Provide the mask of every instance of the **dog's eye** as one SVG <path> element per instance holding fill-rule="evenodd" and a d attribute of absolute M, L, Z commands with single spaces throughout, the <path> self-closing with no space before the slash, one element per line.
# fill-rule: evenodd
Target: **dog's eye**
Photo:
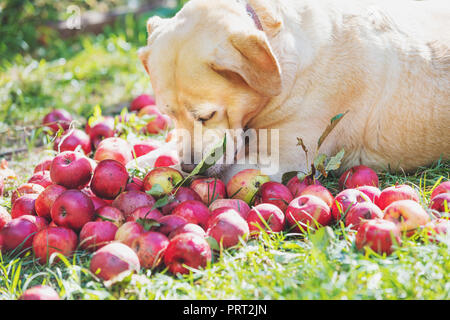
<path fill-rule="evenodd" d="M 200 117 L 197 119 L 203 123 L 208 121 L 214 117 L 216 113 L 216 111 L 213 112 L 209 115 L 205 117 Z"/>

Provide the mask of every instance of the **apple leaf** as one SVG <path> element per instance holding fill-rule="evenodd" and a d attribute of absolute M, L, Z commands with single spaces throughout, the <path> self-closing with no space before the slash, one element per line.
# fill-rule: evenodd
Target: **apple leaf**
<path fill-rule="evenodd" d="M 324 141 L 332 131 L 343 118 L 348 112 L 347 110 L 346 112 L 339 114 L 332 118 L 329 125 L 328 125 L 323 133 L 319 139 L 318 142 L 317 150 L 319 150 Z"/>
<path fill-rule="evenodd" d="M 319 154 L 314 160 L 314 168 L 317 170 L 326 178 L 328 175 L 325 169 L 325 163 L 327 159 L 327 156 L 324 154 Z"/>
<path fill-rule="evenodd" d="M 170 197 L 167 195 L 165 195 L 165 196 L 157 200 L 153 206 L 152 209 L 155 209 L 160 208 L 168 204 L 170 200 Z"/>
<path fill-rule="evenodd" d="M 343 149 L 341 149 L 336 155 L 330 158 L 325 168 L 326 171 L 328 172 L 333 170 L 337 170 L 341 166 L 341 162 L 345 154 L 345 150 Z"/>
<path fill-rule="evenodd" d="M 289 171 L 291 172 L 287 172 L 282 175 L 282 180 L 281 178 L 282 184 L 286 185 L 290 180 L 298 174 L 298 172 L 296 171 Z"/>
<path fill-rule="evenodd" d="M 161 225 L 157 220 L 151 219 L 139 218 L 135 221 L 140 224 L 141 224 L 146 231 L 148 231 L 154 227 L 158 227 Z"/>
<path fill-rule="evenodd" d="M 206 237 L 205 239 L 208 243 L 210 247 L 213 251 L 220 251 L 220 247 L 218 242 L 217 242 L 215 238 L 208 236 L 210 237 Z"/>
<path fill-rule="evenodd" d="M 161 185 L 159 184 L 154 184 L 150 190 L 146 191 L 146 193 L 150 195 L 158 198 L 165 193 Z"/>

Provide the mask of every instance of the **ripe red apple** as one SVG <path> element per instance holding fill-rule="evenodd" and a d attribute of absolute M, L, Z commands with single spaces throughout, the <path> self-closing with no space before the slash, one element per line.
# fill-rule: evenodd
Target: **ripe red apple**
<path fill-rule="evenodd" d="M 83 151 L 87 156 L 92 150 L 91 145 L 91 141 L 88 135 L 84 131 L 77 129 L 73 129 L 63 133 L 63 135 L 55 140 L 53 149 L 58 152 L 70 151 L 74 151 L 80 146 Z"/>
<path fill-rule="evenodd" d="M 53 157 L 46 157 L 45 159 L 40 162 L 40 163 L 35 166 L 34 173 L 37 173 L 43 171 L 49 171 L 51 167 L 51 162 L 52 164 Z"/>
<path fill-rule="evenodd" d="M 321 185 L 310 185 L 305 188 L 300 194 L 300 196 L 307 195 L 312 195 L 316 196 L 320 198 L 331 208 L 334 203 L 334 198 L 330 192 L 327 188 Z"/>
<path fill-rule="evenodd" d="M 116 232 L 118 229 L 116 225 L 111 222 L 107 221 L 92 221 L 86 223 L 83 227 L 80 232 L 80 245 L 82 249 L 87 250 L 92 252 L 97 250 L 102 247 L 114 240 Z"/>
<path fill-rule="evenodd" d="M 358 190 L 362 192 L 368 196 L 371 201 L 375 204 L 376 204 L 381 193 L 381 191 L 379 188 L 372 186 L 360 186 L 362 187 L 357 187 L 356 190 Z"/>
<path fill-rule="evenodd" d="M 177 189 L 172 191 L 172 195 L 176 190 L 176 192 L 173 198 L 168 204 L 163 207 L 162 208 L 162 213 L 165 215 L 170 215 L 173 210 L 179 204 L 186 201 L 191 200 L 201 201 L 201 197 L 193 190 L 189 188 L 185 187 L 180 187 Z"/>
<path fill-rule="evenodd" d="M 426 230 L 428 230 L 428 235 L 430 242 L 440 242 L 440 240 L 439 236 L 446 236 L 450 234 L 450 220 L 446 219 L 435 219 L 427 224 L 425 227 Z"/>
<path fill-rule="evenodd" d="M 133 149 L 136 156 L 136 158 L 137 158 L 149 153 L 150 152 L 155 150 L 158 149 L 158 145 L 156 143 L 149 141 L 141 141 L 143 142 L 139 142 L 133 145 Z"/>
<path fill-rule="evenodd" d="M 39 263 L 44 264 L 48 262 L 52 254 L 59 253 L 66 257 L 70 257 L 77 248 L 78 238 L 75 232 L 69 228 L 61 227 L 49 227 L 38 232 L 33 240 L 33 251 L 36 258 L 38 259 Z M 57 257 L 55 261 L 59 260 Z"/>
<path fill-rule="evenodd" d="M 136 221 L 139 219 L 158 220 L 162 217 L 163 217 L 162 213 L 157 209 L 152 209 L 152 207 L 146 206 L 137 209 L 130 215 L 127 218 L 127 222 L 130 221 Z"/>
<path fill-rule="evenodd" d="M 71 151 L 66 151 L 56 156 L 53 160 L 50 173 L 51 179 L 54 183 L 61 185 L 69 189 L 80 189 L 89 183 L 91 179 L 93 169 L 90 161 L 83 155 L 79 153 Z"/>
<path fill-rule="evenodd" d="M 155 160 L 154 167 L 169 167 L 178 164 L 178 160 L 174 157 L 170 155 L 161 155 Z"/>
<path fill-rule="evenodd" d="M 168 238 L 171 239 L 180 234 L 185 233 L 194 233 L 200 236 L 204 237 L 208 236 L 207 235 L 203 228 L 198 225 L 190 223 L 188 223 L 184 225 L 179 227 L 173 231 L 169 234 Z"/>
<path fill-rule="evenodd" d="M 158 229 L 158 232 L 165 234 L 167 236 L 172 232 L 178 228 L 188 223 L 188 222 L 185 218 L 175 215 L 172 214 L 161 217 L 158 221 L 160 225 Z"/>
<path fill-rule="evenodd" d="M 357 249 L 361 250 L 365 247 L 369 247 L 378 254 L 384 254 L 390 255 L 394 250 L 393 245 L 401 245 L 401 237 L 400 230 L 396 224 L 390 221 L 379 219 L 374 219 L 372 220 L 368 220 L 361 224 L 356 235 L 355 242 Z"/>
<path fill-rule="evenodd" d="M 133 100 L 130 105 L 130 110 L 133 111 L 138 111 L 147 106 L 151 105 L 155 105 L 155 101 L 154 97 L 151 96 L 146 94 L 142 94 L 133 99 Z"/>
<path fill-rule="evenodd" d="M 222 199 L 227 197 L 226 192 L 226 187 L 224 183 L 220 179 L 214 178 L 199 178 L 192 181 L 190 188 L 196 192 L 200 197 L 202 202 L 208 205 L 218 199 Z"/>
<path fill-rule="evenodd" d="M 120 227 L 124 222 L 125 224 L 125 218 L 123 212 L 118 209 L 111 206 L 106 205 L 96 210 L 95 211 L 95 215 L 96 217 L 95 221 L 108 221 L 114 224 L 118 227 Z"/>
<path fill-rule="evenodd" d="M 151 207 L 155 204 L 155 199 L 149 195 L 144 192 L 136 191 L 126 191 L 128 192 L 123 192 L 113 201 L 112 206 L 122 211 L 126 219 L 130 215 L 137 209 L 144 206 Z"/>
<path fill-rule="evenodd" d="M 226 249 L 235 246 L 239 244 L 241 240 L 246 241 L 250 233 L 248 224 L 235 210 L 227 208 L 227 211 L 220 214 L 214 218 L 211 222 L 209 227 L 207 231 L 207 235 L 215 239 L 219 245 Z"/>
<path fill-rule="evenodd" d="M 115 160 L 123 164 L 124 166 L 133 159 L 132 148 L 130 144 L 126 140 L 116 137 L 111 137 L 103 140 L 98 144 L 97 149 L 94 156 L 94 160 L 99 161 L 110 159 Z"/>
<path fill-rule="evenodd" d="M 148 173 L 144 179 L 144 191 L 150 191 L 155 185 L 159 185 L 162 191 L 152 194 L 157 198 L 171 193 L 175 186 L 183 180 L 182 174 L 177 170 L 170 167 L 158 167 L 160 168 L 155 168 Z"/>
<path fill-rule="evenodd" d="M 52 218 L 50 212 L 52 206 L 55 201 L 63 192 L 67 190 L 65 187 L 56 184 L 52 184 L 46 188 L 42 193 L 40 193 L 35 202 L 35 206 L 36 214 L 41 217 L 48 219 Z"/>
<path fill-rule="evenodd" d="M 70 113 L 63 109 L 54 109 L 43 118 L 43 125 L 49 127 L 53 132 L 57 132 L 61 127 L 63 130 L 67 130 L 69 128 L 70 124 L 73 120 L 72 115 L 71 117 Z"/>
<path fill-rule="evenodd" d="M 12 207 L 11 212 L 11 216 L 13 219 L 25 215 L 36 215 L 35 206 L 35 202 L 38 196 L 38 194 L 25 194 L 17 199 Z"/>
<path fill-rule="evenodd" d="M 134 240 L 131 246 L 132 249 L 137 253 L 141 266 L 148 269 L 153 269 L 160 265 L 163 260 L 164 254 L 167 247 L 169 243 L 169 239 L 163 234 L 158 232 L 148 231 L 143 233 Z"/>
<path fill-rule="evenodd" d="M 129 179 L 127 184 L 125 188 L 125 191 L 132 191 L 130 190 L 139 191 L 144 191 L 143 184 L 143 180 L 137 177 L 133 177 Z"/>
<path fill-rule="evenodd" d="M 248 214 L 247 221 L 249 227 L 250 235 L 254 236 L 259 234 L 263 229 L 268 233 L 276 232 L 275 233 L 283 231 L 285 223 L 285 216 L 282 210 L 278 206 L 268 203 L 264 203 L 256 206 L 252 208 Z M 269 228 L 268 230 L 267 225 Z"/>
<path fill-rule="evenodd" d="M 60 300 L 60 298 L 58 294 L 52 287 L 44 285 L 39 285 L 28 289 L 17 299 L 20 300 Z"/>
<path fill-rule="evenodd" d="M 46 219 L 41 217 L 29 215 L 24 215 L 17 218 L 20 219 L 24 219 L 29 221 L 35 224 L 37 228 L 37 231 L 40 231 L 48 227 L 48 223 Z"/>
<path fill-rule="evenodd" d="M 129 176 L 127 170 L 123 164 L 117 161 L 113 160 L 102 160 L 97 166 L 94 171 L 90 186 L 95 195 L 101 198 L 110 199 L 115 199 L 120 193 L 124 191 L 128 182 Z"/>
<path fill-rule="evenodd" d="M 379 207 L 383 210 L 392 203 L 399 200 L 412 200 L 418 202 L 420 201 L 418 196 L 416 192 L 415 192 L 413 188 L 407 185 L 396 185 L 387 188 L 382 191 L 376 203 Z"/>
<path fill-rule="evenodd" d="M 12 219 L 10 214 L 8 212 L 4 207 L 0 206 L 0 230 Z"/>
<path fill-rule="evenodd" d="M 341 190 L 346 189 L 355 188 L 361 186 L 373 186 L 378 187 L 379 183 L 378 177 L 375 171 L 368 167 L 363 165 L 359 165 L 351 168 L 344 172 L 341 176 L 339 180 L 339 186 Z"/>
<path fill-rule="evenodd" d="M 238 199 L 219 199 L 215 201 L 209 206 L 209 208 L 212 214 L 216 209 L 223 208 L 232 208 L 239 212 L 239 213 L 246 221 L 248 214 L 250 210 L 250 208 L 246 202 L 242 200 Z"/>
<path fill-rule="evenodd" d="M 151 134 L 157 134 L 167 130 L 170 124 L 170 119 L 166 116 L 162 114 L 156 106 L 146 106 L 139 111 L 138 116 L 141 117 L 145 115 L 150 115 L 154 117 L 153 119 L 149 120 L 146 127 L 146 131 Z"/>
<path fill-rule="evenodd" d="M 44 191 L 45 188 L 38 184 L 32 183 L 25 183 L 27 184 L 23 184 L 20 186 L 12 193 L 11 198 L 11 204 L 14 205 L 15 201 L 20 197 L 26 194 L 35 194 L 39 195 L 40 193 Z"/>
<path fill-rule="evenodd" d="M 441 193 L 434 197 L 431 201 L 429 205 L 430 208 L 437 211 L 438 212 L 450 212 L 450 193 Z"/>
<path fill-rule="evenodd" d="M 432 193 L 430 198 L 431 200 L 438 195 L 442 193 L 450 193 L 450 181 L 447 181 L 443 182 L 434 189 Z"/>
<path fill-rule="evenodd" d="M 297 232 L 305 232 L 309 228 L 316 229 L 322 226 L 329 225 L 332 219 L 329 206 L 321 199 L 312 195 L 305 195 L 293 199 L 286 210 L 286 217 L 287 223 L 291 230 L 295 230 Z"/>
<path fill-rule="evenodd" d="M 294 177 L 290 179 L 286 185 L 287 187 L 291 192 L 294 198 L 295 198 L 301 195 L 300 194 L 307 186 L 312 185 L 321 185 L 321 184 L 318 180 L 314 180 L 309 176 L 307 176 L 301 180 L 297 177 L 299 176 L 294 176 Z"/>
<path fill-rule="evenodd" d="M 32 183 L 40 185 L 45 188 L 52 184 L 54 184 L 53 183 L 50 176 L 50 171 L 40 171 L 40 172 L 33 174 L 31 178 L 28 181 L 28 183 Z"/>
<path fill-rule="evenodd" d="M 5 225 L 0 231 L 0 238 L 1 248 L 2 252 L 9 252 L 15 250 L 16 253 L 20 252 L 24 252 L 31 248 L 34 236 L 37 232 L 37 226 L 33 223 L 26 219 L 13 219 L 7 223 Z"/>
<path fill-rule="evenodd" d="M 420 226 L 424 226 L 430 221 L 430 217 L 426 211 L 422 208 L 420 204 L 415 201 L 411 200 L 399 200 L 390 204 L 384 211 L 384 219 L 394 222 L 399 224 L 400 231 L 403 231 L 407 233 L 407 235 L 412 235 Z"/>
<path fill-rule="evenodd" d="M 231 178 L 227 184 L 227 193 L 230 198 L 234 198 L 244 200 L 247 204 L 251 205 L 253 202 L 256 194 L 261 186 L 265 183 L 270 181 L 270 178 L 266 175 L 261 173 L 261 171 L 257 169 L 247 169 L 237 173 Z"/>
<path fill-rule="evenodd" d="M 364 202 L 360 203 L 356 203 L 348 212 L 345 218 L 345 224 L 348 228 L 350 225 L 352 230 L 358 230 L 360 226 L 365 220 L 376 219 L 382 219 L 384 215 L 383 211 L 379 207 L 374 204 L 370 202 Z"/>
<path fill-rule="evenodd" d="M 263 184 L 260 188 L 256 195 L 255 200 L 255 205 L 266 203 L 272 204 L 280 208 L 282 212 L 285 212 L 289 203 L 294 199 L 289 189 L 281 183 L 269 181 Z"/>
<path fill-rule="evenodd" d="M 71 189 L 64 192 L 56 199 L 51 209 L 51 216 L 52 218 L 58 226 L 66 227 L 78 231 L 88 222 L 93 220 L 95 213 L 94 206 L 90 198 L 80 191 Z"/>
<path fill-rule="evenodd" d="M 370 202 L 369 197 L 360 191 L 353 189 L 346 189 L 337 194 L 334 201 L 331 212 L 334 221 L 339 221 L 343 215 L 345 216 L 348 212 L 348 210 L 357 203 L 366 202 Z"/>
<path fill-rule="evenodd" d="M 166 249 L 164 257 L 164 263 L 172 274 L 187 274 L 191 271 L 183 265 L 189 266 L 188 267 L 197 269 L 206 267 L 212 258 L 211 249 L 207 241 L 202 237 L 194 233 L 183 233 L 170 240 L 169 244 Z"/>
<path fill-rule="evenodd" d="M 106 138 L 114 137 L 115 133 L 115 123 L 114 118 L 110 117 L 106 117 L 108 118 L 105 118 L 101 121 L 95 124 L 89 131 L 89 136 L 91 141 L 94 148 L 97 148 L 100 142 Z"/>
<path fill-rule="evenodd" d="M 115 236 L 115 240 L 121 242 L 130 247 L 135 239 L 141 234 L 145 231 L 143 226 L 139 223 L 132 221 L 128 222 L 126 222 L 121 226 L 120 226 L 116 232 Z"/>
<path fill-rule="evenodd" d="M 173 216 L 174 215 L 180 216 L 184 218 L 190 223 L 197 224 L 201 226 L 202 228 L 206 229 L 210 215 L 210 211 L 206 205 L 199 201 L 193 200 L 189 200 L 179 204 L 172 212 Z"/>
<path fill-rule="evenodd" d="M 110 280 L 125 272 L 134 271 L 138 272 L 140 269 L 139 259 L 135 252 L 129 247 L 122 243 L 114 241 L 97 250 L 93 255 L 90 264 L 90 271 L 103 280 Z"/>

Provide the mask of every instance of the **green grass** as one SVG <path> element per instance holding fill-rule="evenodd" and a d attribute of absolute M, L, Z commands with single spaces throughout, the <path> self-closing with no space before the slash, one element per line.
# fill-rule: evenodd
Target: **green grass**
<path fill-rule="evenodd" d="M 354 236 L 342 226 L 335 226 L 331 229 L 323 229 L 304 238 L 287 233 L 274 236 L 263 235 L 235 250 L 225 251 L 215 257 L 214 262 L 204 270 L 193 271 L 190 275 L 179 277 L 171 275 L 165 270 L 144 270 L 111 286 L 99 281 L 89 270 L 90 254 L 79 250 L 74 257 L 51 266 L 39 265 L 29 253 L 25 258 L 9 253 L 0 257 L 0 299 L 15 299 L 28 287 L 44 283 L 50 284 L 66 299 L 302 299 L 450 299 L 450 257 L 449 242 L 431 243 L 425 237 L 403 238 L 403 245 L 387 258 L 371 252 L 358 252 L 354 246 Z M 46 48 L 48 53 L 41 55 L 17 55 L 0 67 L 0 134 L 2 147 L 23 146 L 24 139 L 7 140 L 5 136 L 24 131 L 17 127 L 38 127 L 43 115 L 53 108 L 65 108 L 75 114 L 82 124 L 92 113 L 95 105 L 100 104 L 106 112 L 116 105 L 129 102 L 134 95 L 151 91 L 148 78 L 136 56 L 137 48 L 145 44 L 145 17 L 137 21 L 128 20 L 98 36 L 85 36 L 67 41 L 55 41 L 55 48 Z M 439 182 L 450 178 L 450 163 L 440 161 L 429 167 L 421 168 L 413 174 L 380 173 L 381 188 L 401 182 L 411 185 L 419 192 L 423 206 L 428 204 L 432 188 Z M 38 150 L 32 147 L 44 138 L 37 130 L 25 141 L 31 152 L 14 155 L 9 164 L 21 178 L 7 187 L 8 192 L 31 177 L 33 166 L 49 152 L 47 143 Z M 337 191 L 337 178 L 332 176 L 323 182 L 335 195 Z M 0 204 L 9 207 L 9 198 L 2 198 Z"/>

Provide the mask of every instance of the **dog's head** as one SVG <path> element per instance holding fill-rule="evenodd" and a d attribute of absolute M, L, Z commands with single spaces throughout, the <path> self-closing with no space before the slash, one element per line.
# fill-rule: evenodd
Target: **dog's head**
<path fill-rule="evenodd" d="M 281 24 L 270 11 L 264 0 L 252 1 L 252 5 L 238 1 L 222 0 L 192 0 L 172 19 L 150 18 L 147 23 L 148 35 L 148 45 L 139 51 L 139 56 L 150 78 L 158 106 L 175 119 L 177 129 L 186 130 L 184 135 L 189 133 L 192 140 L 183 137 L 183 141 L 189 142 L 192 149 L 199 137 L 194 135 L 194 128 L 212 131 L 219 137 L 223 137 L 227 129 L 243 129 L 254 116 L 261 110 L 271 97 L 278 95 L 281 91 L 281 72 L 279 64 L 268 41 L 268 34 L 280 28 Z M 194 167 L 192 162 L 190 166 L 185 163 L 182 168 L 187 172 Z M 201 147 L 203 152 L 211 146 L 206 143 Z"/>

